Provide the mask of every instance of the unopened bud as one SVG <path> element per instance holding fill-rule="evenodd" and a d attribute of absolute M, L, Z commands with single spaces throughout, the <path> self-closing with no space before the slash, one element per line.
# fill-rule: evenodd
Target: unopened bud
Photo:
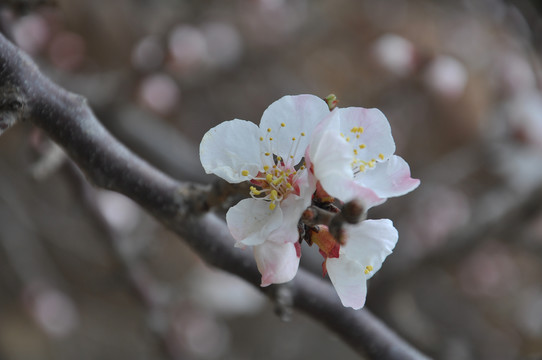
<path fill-rule="evenodd" d="M 337 104 L 338 104 L 338 100 L 335 94 L 330 94 L 324 98 L 328 106 L 330 111 L 331 111 L 336 108 Z"/>

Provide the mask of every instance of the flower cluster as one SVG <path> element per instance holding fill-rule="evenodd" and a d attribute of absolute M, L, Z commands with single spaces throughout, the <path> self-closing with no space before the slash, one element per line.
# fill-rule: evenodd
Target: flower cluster
<path fill-rule="evenodd" d="M 204 135 L 200 147 L 200 158 L 205 171 L 216 175 L 231 183 L 250 182 L 249 190 L 250 198 L 241 201 L 227 212 L 226 220 L 237 247 L 252 247 L 262 279 L 261 286 L 290 281 L 295 276 L 301 254 L 300 240 L 305 239 L 310 245 L 315 242 L 324 258 L 324 272 L 328 274 L 343 304 L 358 309 L 365 304 L 366 282 L 380 267 L 386 256 L 390 254 L 399 236 L 390 220 L 368 220 L 352 225 L 345 225 L 340 244 L 330 233 L 327 225 L 309 226 L 299 221 L 307 206 L 316 203 L 339 204 L 353 200 L 360 201 L 366 209 L 382 203 L 389 197 L 402 195 L 417 187 L 420 181 L 411 178 L 408 163 L 394 154 L 395 148 L 390 127 L 385 117 L 379 110 L 358 108 L 331 109 L 325 101 L 313 95 L 284 96 L 270 105 L 263 115 L 259 127 L 251 122 L 237 119 L 225 122 L 211 129 Z M 300 228 L 305 234 L 301 239 Z"/>

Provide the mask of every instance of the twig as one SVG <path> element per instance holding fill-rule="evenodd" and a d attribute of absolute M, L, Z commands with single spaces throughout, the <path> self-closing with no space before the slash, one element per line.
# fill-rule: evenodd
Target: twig
<path fill-rule="evenodd" d="M 243 278 L 257 287 L 261 279 L 251 254 L 232 247 L 234 242 L 223 220 L 211 213 L 199 213 L 193 210 L 200 208 L 208 195 L 200 187 L 187 183 L 178 183 L 134 155 L 107 132 L 95 117 L 83 98 L 68 92 L 53 83 L 41 74 L 30 59 L 0 35 L 0 99 L 6 99 L 6 91 L 12 91 L 23 106 L 7 108 L 4 114 L 18 120 L 29 120 L 41 128 L 56 142 L 64 148 L 66 152 L 82 170 L 90 181 L 97 186 L 122 193 L 135 201 L 170 229 L 178 234 L 208 263 Z M 426 357 L 413 348 L 365 310 L 356 312 L 343 307 L 334 291 L 328 283 L 300 270 L 292 285 L 293 305 L 318 320 L 334 331 L 359 353 L 374 359 L 425 359 Z M 272 298 L 273 287 L 261 289 Z M 5 119 L 1 115 L 0 124 Z"/>

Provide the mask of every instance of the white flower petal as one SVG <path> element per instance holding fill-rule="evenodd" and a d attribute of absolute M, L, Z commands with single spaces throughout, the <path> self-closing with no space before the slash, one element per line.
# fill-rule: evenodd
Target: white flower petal
<path fill-rule="evenodd" d="M 287 199 L 283 200 L 280 206 L 283 214 L 283 220 L 281 226 L 270 234 L 269 239 L 271 241 L 279 243 L 290 242 L 296 242 L 299 240 L 298 223 L 304 210 L 310 205 L 311 199 L 303 198 L 296 196 L 289 196 Z"/>
<path fill-rule="evenodd" d="M 384 114 L 379 109 L 368 109 L 357 107 L 338 109 L 340 120 L 340 130 L 346 138 L 349 138 L 351 146 L 358 151 L 357 158 L 368 162 L 372 160 L 380 161 L 389 158 L 395 151 L 395 144 L 391 132 L 391 128 L 389 123 Z M 362 132 L 354 132 L 351 130 L 362 127 Z M 358 148 L 361 145 L 363 149 Z M 359 138 L 355 137 L 359 134 Z"/>
<path fill-rule="evenodd" d="M 367 277 L 360 265 L 355 262 L 340 257 L 338 258 L 328 258 L 326 261 L 326 266 L 329 277 L 344 307 L 351 307 L 356 310 L 362 308 L 365 303 L 367 291 L 366 281 Z"/>
<path fill-rule="evenodd" d="M 325 191 L 332 196 L 338 198 L 343 201 L 348 201 L 353 198 L 352 187 L 357 185 L 353 182 L 354 176 L 351 164 L 352 158 L 351 149 L 348 143 L 343 139 L 333 130 L 326 130 L 316 133 L 310 146 L 308 159 L 313 167 L 314 175 L 320 182 Z"/>
<path fill-rule="evenodd" d="M 200 145 L 200 159 L 206 173 L 212 173 L 231 183 L 237 183 L 254 178 L 262 168 L 261 152 L 259 139 L 260 135 L 258 126 L 248 121 L 236 119 L 224 122 L 209 130 L 204 136 Z M 249 176 L 243 175 L 243 171 L 248 171 Z"/>
<path fill-rule="evenodd" d="M 269 202 L 250 198 L 242 200 L 236 205 L 228 210 L 226 217 L 228 227 L 233 237 L 239 244 L 251 246 L 262 244 L 272 232 L 281 226 L 283 218 L 281 209 L 278 205 L 273 211 L 269 207 Z"/>
<path fill-rule="evenodd" d="M 316 179 L 312 175 L 308 169 L 310 167 L 306 166 L 306 168 L 302 170 L 298 170 L 298 179 L 296 184 L 299 188 L 299 196 L 304 199 L 308 207 L 312 201 L 312 196 L 316 189 Z"/>
<path fill-rule="evenodd" d="M 421 182 L 417 179 L 412 179 L 409 166 L 404 159 L 398 156 L 394 155 L 387 161 L 382 163 L 377 163 L 374 169 L 369 169 L 365 172 L 357 175 L 356 182 L 363 186 L 372 190 L 380 197 L 385 198 L 400 196 L 405 194 L 415 189 Z"/>
<path fill-rule="evenodd" d="M 299 266 L 300 255 L 299 250 L 299 244 L 290 242 L 284 243 L 277 243 L 268 241 L 260 245 L 254 247 L 254 254 L 258 269 L 262 275 L 261 287 L 273 284 L 283 283 L 292 280 L 296 273 Z"/>
<path fill-rule="evenodd" d="M 367 265 L 373 268 L 367 276 L 369 278 L 380 269 L 384 260 L 392 251 L 398 239 L 398 233 L 389 219 L 381 219 L 379 220 L 367 220 L 355 225 L 345 226 L 346 236 L 346 244 L 341 247 L 341 253 L 339 258 L 344 258 L 359 264 L 363 272 Z"/>
<path fill-rule="evenodd" d="M 309 143 L 311 135 L 317 124 L 330 113 L 327 104 L 321 99 L 313 95 L 299 95 L 295 96 L 285 96 L 271 104 L 264 112 L 261 119 L 260 128 L 264 137 L 267 136 L 265 143 L 272 147 L 266 150 L 280 156 L 286 161 L 294 165 L 298 163 L 304 155 L 304 152 Z M 270 137 L 274 138 L 271 142 L 266 140 Z M 271 133 L 267 133 L 267 129 L 271 129 Z M 291 155 L 293 159 L 288 158 Z"/>

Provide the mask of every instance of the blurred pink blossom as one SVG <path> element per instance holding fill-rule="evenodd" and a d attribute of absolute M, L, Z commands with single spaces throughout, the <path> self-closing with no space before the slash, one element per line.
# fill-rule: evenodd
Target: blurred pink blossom
<path fill-rule="evenodd" d="M 170 32 L 168 42 L 168 47 L 173 60 L 173 66 L 182 72 L 188 72 L 196 69 L 203 65 L 207 56 L 207 43 L 204 34 L 196 27 L 188 25 L 179 25 Z"/>
<path fill-rule="evenodd" d="M 48 286 L 43 284 L 39 284 L 35 283 L 25 289 L 25 299 L 30 307 L 30 311 L 35 320 L 38 324 L 48 335 L 61 338 L 67 336 L 75 330 L 79 322 L 79 315 L 74 303 L 67 295 L 57 289 Z"/>
<path fill-rule="evenodd" d="M 86 43 L 81 35 L 66 31 L 58 33 L 53 37 L 49 46 L 49 56 L 53 65 L 63 70 L 70 71 L 76 70 L 77 68 L 81 67 L 86 57 Z"/>
<path fill-rule="evenodd" d="M 468 74 L 464 65 L 454 57 L 443 55 L 439 55 L 432 60 L 424 74 L 424 81 L 427 87 L 442 97 L 451 100 L 456 99 L 462 96 L 466 87 L 468 80 Z"/>
<path fill-rule="evenodd" d="M 240 58 L 243 46 L 241 37 L 237 29 L 230 24 L 221 22 L 213 22 L 202 25 L 202 31 L 206 41 L 207 47 L 207 63 L 212 66 L 221 67 L 229 67 L 235 64 Z"/>
<path fill-rule="evenodd" d="M 416 50 L 412 43 L 408 40 L 400 36 L 393 34 L 385 34 L 376 39 L 372 46 L 372 54 L 378 64 L 391 73 L 397 76 L 406 76 L 411 74 L 415 70 L 416 60 Z"/>
<path fill-rule="evenodd" d="M 145 71 L 151 71 L 159 68 L 164 60 L 165 54 L 162 46 L 157 37 L 151 36 L 145 36 L 137 42 L 132 50 L 131 59 L 133 66 L 137 69 Z"/>
<path fill-rule="evenodd" d="M 13 36 L 17 45 L 26 52 L 33 54 L 40 52 L 46 46 L 50 36 L 50 28 L 47 22 L 41 15 L 36 14 L 32 14 L 20 18 L 13 26 Z"/>
<path fill-rule="evenodd" d="M 525 92 L 533 91 L 536 87 L 536 77 L 534 72 L 532 66 L 525 57 L 515 52 L 503 52 L 498 54 L 493 69 L 493 79 L 496 86 L 506 94 L 513 96 Z"/>
<path fill-rule="evenodd" d="M 181 92 L 175 81 L 169 76 L 165 74 L 153 74 L 155 75 L 150 75 L 143 79 L 139 89 L 139 98 L 144 105 L 161 115 L 165 116 L 171 114 L 176 108 L 180 100 Z"/>

